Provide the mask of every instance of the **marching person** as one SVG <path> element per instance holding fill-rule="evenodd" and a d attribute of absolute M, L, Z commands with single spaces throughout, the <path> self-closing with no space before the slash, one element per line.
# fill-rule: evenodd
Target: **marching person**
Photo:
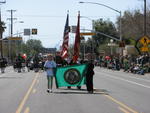
<path fill-rule="evenodd" d="M 0 61 L 0 63 L 1 73 L 5 73 L 5 69 L 7 65 L 7 62 L 5 58 L 1 58 Z"/>
<path fill-rule="evenodd" d="M 52 93 L 53 77 L 54 75 L 54 69 L 56 68 L 56 64 L 54 60 L 53 61 L 53 56 L 49 54 L 47 57 L 47 61 L 45 62 L 44 67 L 46 70 L 48 83 L 47 86 L 48 88 L 47 90 L 48 94 L 50 91 Z"/>
<path fill-rule="evenodd" d="M 88 93 L 93 93 L 93 81 L 94 69 L 94 65 L 92 61 L 90 61 L 87 66 L 86 79 L 86 85 Z"/>
<path fill-rule="evenodd" d="M 38 56 L 39 55 L 35 55 L 33 59 L 33 67 L 35 72 L 38 72 L 39 70 L 39 64 L 40 60 Z"/>
<path fill-rule="evenodd" d="M 18 73 L 21 73 L 22 63 L 23 63 L 23 59 L 20 53 L 19 53 L 16 59 L 16 67 L 18 71 Z"/>

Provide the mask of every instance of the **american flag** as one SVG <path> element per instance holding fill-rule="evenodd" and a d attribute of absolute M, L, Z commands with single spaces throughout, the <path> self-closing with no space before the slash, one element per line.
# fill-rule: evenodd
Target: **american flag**
<path fill-rule="evenodd" d="M 76 31 L 75 41 L 74 48 L 73 61 L 75 64 L 77 61 L 79 56 L 80 44 L 80 11 L 78 14 L 78 19 Z"/>
<path fill-rule="evenodd" d="M 63 59 L 67 57 L 68 57 L 68 49 L 69 35 L 69 30 L 70 32 L 69 23 L 69 14 L 67 14 L 66 24 L 65 25 L 63 38 L 63 42 L 62 47 L 61 56 Z"/>

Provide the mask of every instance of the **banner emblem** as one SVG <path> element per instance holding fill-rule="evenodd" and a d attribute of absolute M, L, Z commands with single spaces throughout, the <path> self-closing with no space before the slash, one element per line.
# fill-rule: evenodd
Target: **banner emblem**
<path fill-rule="evenodd" d="M 64 75 L 64 78 L 66 82 L 73 85 L 73 84 L 77 84 L 81 79 L 81 76 L 78 70 L 76 69 L 72 69 L 74 68 L 67 70 Z"/>

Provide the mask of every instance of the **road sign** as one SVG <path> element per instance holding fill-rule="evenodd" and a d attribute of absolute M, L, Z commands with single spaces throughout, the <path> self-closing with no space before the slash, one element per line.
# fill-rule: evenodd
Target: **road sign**
<path fill-rule="evenodd" d="M 146 36 L 144 36 L 138 41 L 144 46 L 148 46 L 149 42 L 150 44 L 150 39 Z"/>
<path fill-rule="evenodd" d="M 30 36 L 31 32 L 30 33 L 30 29 L 24 29 L 24 35 L 25 35 L 28 36 L 26 35 Z"/>
<path fill-rule="evenodd" d="M 71 26 L 70 29 L 71 29 L 71 33 L 76 33 L 77 26 Z"/>
<path fill-rule="evenodd" d="M 140 48 L 142 52 L 146 52 L 150 50 L 149 49 L 147 46 L 142 47 Z"/>
<path fill-rule="evenodd" d="M 84 32 L 79 34 L 81 35 L 79 36 L 88 35 L 95 35 L 97 33 L 89 32 Z"/>
<path fill-rule="evenodd" d="M 9 38 L 7 39 L 9 40 L 22 40 L 22 37 L 11 37 Z"/>
<path fill-rule="evenodd" d="M 144 52 L 148 52 L 149 51 L 149 47 L 150 41 L 149 37 L 145 36 L 144 36 L 140 38 L 138 42 L 143 45 L 142 46 L 140 49 L 140 51 Z"/>
<path fill-rule="evenodd" d="M 32 35 L 37 35 L 37 29 L 32 29 Z"/>

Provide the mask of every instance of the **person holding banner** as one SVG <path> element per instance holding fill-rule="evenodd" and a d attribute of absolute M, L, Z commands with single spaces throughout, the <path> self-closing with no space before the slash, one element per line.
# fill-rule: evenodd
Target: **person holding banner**
<path fill-rule="evenodd" d="M 88 93 L 93 93 L 93 81 L 94 69 L 94 65 L 91 60 L 88 64 L 86 75 L 86 85 Z"/>
<path fill-rule="evenodd" d="M 48 94 L 50 91 L 52 93 L 53 77 L 54 75 L 54 69 L 56 68 L 56 64 L 54 60 L 53 61 L 53 56 L 49 54 L 47 57 L 47 61 L 45 62 L 44 67 L 46 70 L 48 83 L 47 86 L 48 88 L 47 90 Z"/>

